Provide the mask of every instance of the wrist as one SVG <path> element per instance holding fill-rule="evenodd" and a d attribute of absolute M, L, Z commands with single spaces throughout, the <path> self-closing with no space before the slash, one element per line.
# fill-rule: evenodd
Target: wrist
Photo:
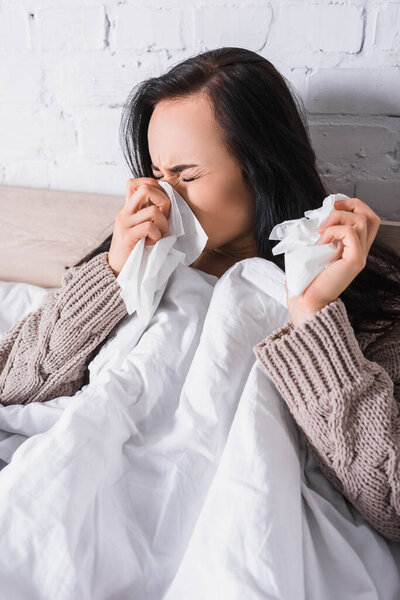
<path fill-rule="evenodd" d="M 109 254 L 107 251 L 106 257 L 107 263 L 109 267 L 115 276 L 116 277 L 118 277 L 119 273 L 111 266 L 109 259 Z"/>
<path fill-rule="evenodd" d="M 291 319 L 291 323 L 294 328 L 299 327 L 304 321 L 312 319 L 326 304 L 322 305 L 303 307 L 296 307 L 296 310 L 289 311 Z"/>

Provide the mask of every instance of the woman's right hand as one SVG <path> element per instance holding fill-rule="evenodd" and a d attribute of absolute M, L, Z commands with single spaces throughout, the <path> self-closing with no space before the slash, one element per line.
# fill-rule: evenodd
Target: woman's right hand
<path fill-rule="evenodd" d="M 108 255 L 108 264 L 117 277 L 131 252 L 139 240 L 146 236 L 145 245 L 155 244 L 169 229 L 168 219 L 170 214 L 171 202 L 166 192 L 155 179 L 146 177 L 128 179 L 124 206 L 116 215 L 111 243 Z"/>

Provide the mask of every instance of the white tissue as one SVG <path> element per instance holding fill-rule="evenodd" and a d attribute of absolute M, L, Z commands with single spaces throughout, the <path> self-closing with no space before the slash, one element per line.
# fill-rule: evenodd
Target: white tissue
<path fill-rule="evenodd" d="M 274 255 L 285 253 L 285 266 L 286 282 L 288 290 L 288 297 L 300 296 L 305 289 L 321 271 L 338 258 L 338 247 L 332 243 L 316 245 L 320 237 L 318 229 L 325 220 L 335 210 L 334 201 L 348 198 L 348 196 L 339 193 L 330 195 L 325 198 L 321 207 L 317 209 L 306 211 L 303 218 L 285 221 L 275 226 L 269 235 L 269 239 L 282 240 L 271 250 Z"/>
<path fill-rule="evenodd" d="M 159 182 L 170 198 L 171 206 L 170 214 L 168 219 L 169 229 L 155 244 L 145 245 L 145 238 L 140 239 L 133 249 L 116 279 L 122 289 L 121 296 L 125 302 L 129 315 L 136 311 L 139 319 L 143 324 L 147 324 L 152 317 L 160 301 L 170 276 L 178 264 L 190 265 L 199 257 L 207 242 L 208 237 L 192 211 L 185 201 L 168 182 Z"/>

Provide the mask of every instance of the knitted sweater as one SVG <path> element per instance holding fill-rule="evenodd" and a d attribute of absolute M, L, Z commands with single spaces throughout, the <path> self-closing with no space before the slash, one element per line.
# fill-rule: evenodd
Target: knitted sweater
<path fill-rule="evenodd" d="M 320 468 L 329 480 L 360 512 L 368 522 L 387 538 L 400 542 L 400 419 L 399 414 L 400 392 L 400 323 L 384 334 L 361 334 L 356 338 L 342 301 L 338 298 L 295 329 L 289 322 L 253 347 L 254 352 L 287 404 Z M 41 402 L 61 396 L 73 396 L 88 380 L 88 363 L 127 312 L 116 277 L 108 264 L 108 252 L 103 252 L 79 267 L 70 267 L 64 274 L 60 289 L 47 295 L 38 310 L 29 313 L 0 338 L 0 401 L 3 405 Z"/>
<path fill-rule="evenodd" d="M 107 262 L 108 252 L 104 252 L 78 267 L 70 267 L 63 276 L 60 289 L 46 295 L 42 304 L 37 310 L 29 313 L 0 338 L 0 401 L 3 405 L 41 402 L 61 396 L 73 396 L 88 380 L 88 373 L 87 365 L 100 345 L 119 322 L 127 313 L 126 305 L 120 294 L 121 290 L 114 273 Z"/>
<path fill-rule="evenodd" d="M 273 381 L 294 418 L 309 449 L 326 478 L 353 504 L 371 525 L 386 538 L 400 542 L 400 417 L 399 413 L 400 395 L 400 323 L 395 324 L 385 333 L 361 333 L 356 337 L 342 300 L 338 298 L 296 328 L 289 322 L 269 335 L 253 347 L 254 354 Z"/>

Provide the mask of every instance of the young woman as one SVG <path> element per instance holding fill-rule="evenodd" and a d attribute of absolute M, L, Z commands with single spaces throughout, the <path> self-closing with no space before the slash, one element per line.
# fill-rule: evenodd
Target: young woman
<path fill-rule="evenodd" d="M 121 123 L 121 136 L 125 156 L 135 177 L 128 181 L 124 206 L 115 218 L 114 232 L 101 245 L 65 273 L 60 290 L 47 295 L 42 306 L 22 319 L 0 341 L 0 399 L 3 404 L 43 401 L 62 395 L 72 395 L 87 382 L 87 364 L 113 329 L 127 313 L 116 278 L 138 240 L 147 236 L 146 245 L 154 243 L 168 230 L 169 198 L 156 179 L 168 181 L 188 203 L 209 237 L 204 253 L 191 266 L 220 277 L 234 262 L 258 255 L 283 267 L 283 256 L 273 256 L 269 234 L 275 223 L 304 216 L 305 210 L 318 208 L 328 192 L 315 168 L 315 155 L 310 142 L 305 116 L 295 92 L 268 60 L 243 48 L 220 48 L 185 60 L 163 75 L 141 82 L 130 94 Z M 328 218 L 321 242 L 335 241 L 341 245 L 341 257 L 317 276 L 300 297 L 287 300 L 291 321 L 254 346 L 254 352 L 278 388 L 327 478 L 356 506 L 368 522 L 389 539 L 400 540 L 400 411 L 400 271 L 398 258 L 374 242 L 381 219 L 357 197 L 335 204 L 335 212 Z"/>

